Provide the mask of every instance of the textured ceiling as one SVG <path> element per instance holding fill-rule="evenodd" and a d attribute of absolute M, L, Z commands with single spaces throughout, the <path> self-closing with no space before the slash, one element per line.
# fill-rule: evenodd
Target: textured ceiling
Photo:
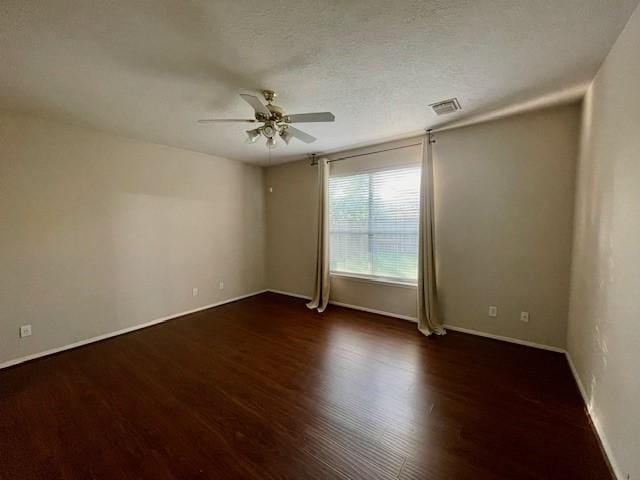
<path fill-rule="evenodd" d="M 4 0 L 0 9 L 0 107 L 38 113 L 150 141 L 261 164 L 268 159 L 265 144 L 245 145 L 243 124 L 197 125 L 196 119 L 208 117 L 251 118 L 251 109 L 237 94 L 274 88 L 279 94 L 278 103 L 290 113 L 329 110 L 337 116 L 334 124 L 303 124 L 299 127 L 320 139 L 310 146 L 295 140 L 272 151 L 274 162 L 294 159 L 311 152 L 333 151 L 346 147 L 406 135 L 441 122 L 455 120 L 564 91 L 573 92 L 590 80 L 626 22 L 638 0 L 544 0 L 328 1 L 319 0 L 279 1 L 235 0 L 231 1 L 141 0 Z M 436 117 L 426 105 L 457 95 L 464 109 L 456 116 Z"/>

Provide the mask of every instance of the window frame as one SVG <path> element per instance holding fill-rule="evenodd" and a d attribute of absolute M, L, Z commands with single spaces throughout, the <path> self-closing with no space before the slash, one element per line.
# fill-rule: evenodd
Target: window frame
<path fill-rule="evenodd" d="M 328 204 L 329 224 L 328 234 L 329 248 L 329 275 L 333 277 L 343 278 L 355 281 L 400 287 L 411 288 L 417 287 L 418 279 L 413 279 L 397 277 L 392 277 L 352 272 L 341 270 L 333 270 L 331 267 L 331 230 L 330 224 L 331 220 L 331 212 Z M 366 174 L 372 175 L 378 172 L 401 170 L 413 168 L 417 169 L 421 176 L 421 165 L 414 163 L 403 163 L 392 166 L 380 168 L 366 169 L 335 175 L 330 175 L 329 182 L 334 178 L 346 177 Z M 416 265 L 419 260 L 419 241 L 417 241 L 418 246 L 416 250 Z M 370 237 L 375 236 L 372 232 L 361 233 Z M 416 234 L 419 239 L 419 219 Z M 371 200 L 369 197 L 369 203 L 371 206 Z"/>
<path fill-rule="evenodd" d="M 417 281 L 409 280 L 403 281 L 392 277 L 388 277 L 369 275 L 359 274 L 340 271 L 330 270 L 330 276 L 333 277 L 344 278 L 350 280 L 366 283 L 373 283 L 381 285 L 385 285 L 398 287 L 413 288 L 417 287 Z"/>

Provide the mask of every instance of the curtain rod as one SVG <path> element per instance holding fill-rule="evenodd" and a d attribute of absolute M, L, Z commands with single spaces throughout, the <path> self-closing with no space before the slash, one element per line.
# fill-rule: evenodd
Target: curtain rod
<path fill-rule="evenodd" d="M 350 155 L 326 161 L 330 163 L 363 156 L 369 155 L 386 152 L 400 149 L 407 148 L 414 146 L 422 145 L 422 142 L 417 143 L 406 145 L 396 147 L 392 147 L 385 149 L 369 152 L 358 154 Z"/>
<path fill-rule="evenodd" d="M 327 163 L 331 163 L 348 159 L 385 152 L 422 145 L 422 140 L 421 142 L 404 145 L 396 147 L 392 147 L 375 151 L 358 154 L 350 155 L 333 159 L 327 161 Z M 311 154 L 311 165 L 313 166 L 317 164 L 317 154 Z M 428 130 L 426 135 L 431 136 L 433 132 L 432 130 Z M 433 143 L 435 142 L 431 137 L 429 142 Z"/>

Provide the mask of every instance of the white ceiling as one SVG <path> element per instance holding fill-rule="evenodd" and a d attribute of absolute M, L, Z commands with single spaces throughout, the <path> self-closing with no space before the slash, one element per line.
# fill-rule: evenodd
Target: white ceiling
<path fill-rule="evenodd" d="M 30 111 L 142 139 L 264 165 L 268 156 L 264 143 L 244 145 L 244 124 L 198 125 L 196 119 L 210 117 L 251 118 L 252 110 L 237 94 L 269 88 L 279 92 L 278 103 L 290 113 L 331 110 L 337 117 L 334 124 L 303 124 L 299 127 L 320 139 L 309 146 L 296 140 L 273 151 L 274 162 L 290 160 L 311 152 L 325 152 L 404 135 L 441 123 L 531 100 L 557 91 L 572 91 L 590 81 L 639 0 L 395 0 L 296 0 L 214 0 L 210 1 L 162 0 L 4 0 L 0 9 L 0 107 Z M 426 105 L 456 95 L 464 108 L 458 116 L 436 117 Z"/>

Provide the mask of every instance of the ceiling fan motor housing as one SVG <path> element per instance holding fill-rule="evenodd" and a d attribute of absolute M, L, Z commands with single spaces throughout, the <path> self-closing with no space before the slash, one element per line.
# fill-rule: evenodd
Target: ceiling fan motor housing
<path fill-rule="evenodd" d="M 272 120 L 276 122 L 280 122 L 284 120 L 285 117 L 283 108 L 279 106 L 271 104 L 267 104 L 265 107 L 270 111 L 270 117 L 260 112 L 256 112 L 255 115 L 256 120 L 263 122 L 267 121 Z"/>
<path fill-rule="evenodd" d="M 266 106 L 274 116 L 281 117 L 284 115 L 284 111 L 282 107 L 276 105 L 270 104 L 266 105 Z"/>

